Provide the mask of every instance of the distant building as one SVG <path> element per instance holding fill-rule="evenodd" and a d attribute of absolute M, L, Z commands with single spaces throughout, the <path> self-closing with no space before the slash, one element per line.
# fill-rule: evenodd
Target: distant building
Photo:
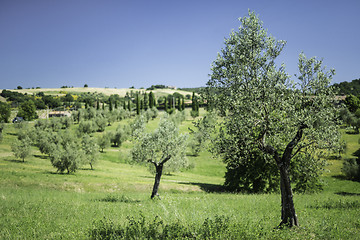
<path fill-rule="evenodd" d="M 23 121 L 24 119 L 21 117 L 16 117 L 11 121 L 14 123 L 19 123 Z"/>
<path fill-rule="evenodd" d="M 49 113 L 49 118 L 52 117 L 70 117 L 71 115 L 69 112 L 65 111 L 54 111 Z"/>

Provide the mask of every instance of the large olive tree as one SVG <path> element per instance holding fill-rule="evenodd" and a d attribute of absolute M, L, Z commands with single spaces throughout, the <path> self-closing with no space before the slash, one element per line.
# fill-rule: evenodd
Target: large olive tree
<path fill-rule="evenodd" d="M 339 136 L 335 122 L 335 108 L 333 104 L 334 96 L 329 86 L 334 70 L 327 71 L 322 66 L 322 62 L 313 58 L 308 59 L 301 53 L 299 57 L 299 74 L 297 83 L 292 83 L 285 71 L 284 66 L 276 67 L 275 60 L 285 46 L 285 42 L 277 40 L 267 33 L 257 15 L 250 11 L 248 16 L 240 19 L 241 25 L 237 31 L 232 31 L 229 38 L 225 39 L 225 46 L 218 55 L 212 66 L 212 72 L 208 83 L 207 100 L 213 103 L 223 116 L 223 122 L 216 146 L 217 152 L 223 156 L 228 156 L 232 154 L 232 159 L 239 161 L 248 161 L 256 149 L 269 156 L 276 164 L 280 177 L 281 202 L 282 210 L 280 226 L 286 225 L 290 226 L 299 225 L 294 205 L 289 171 L 291 171 L 292 162 L 297 160 L 306 161 L 310 169 L 313 164 L 316 168 L 319 158 L 314 155 L 322 152 L 319 150 L 333 148 Z M 304 154 L 307 158 L 299 158 L 300 154 Z"/>

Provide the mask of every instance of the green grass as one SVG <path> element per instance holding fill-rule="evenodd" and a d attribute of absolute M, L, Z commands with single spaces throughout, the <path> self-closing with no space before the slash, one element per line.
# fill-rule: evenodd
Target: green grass
<path fill-rule="evenodd" d="M 246 239 L 358 239 L 360 232 L 360 183 L 344 180 L 341 176 L 341 168 L 342 160 L 331 160 L 323 179 L 324 183 L 324 191 L 316 194 L 296 194 L 294 198 L 300 226 L 292 229 L 279 230 L 275 229 L 280 222 L 280 194 L 234 194 L 217 192 L 224 180 L 225 166 L 219 159 L 213 158 L 209 152 L 203 150 L 198 157 L 188 156 L 194 166 L 191 170 L 162 176 L 159 193 L 162 199 L 149 200 L 154 179 L 147 166 L 129 165 L 126 160 L 130 155 L 131 142 L 127 141 L 119 148 L 107 148 L 104 153 L 100 153 L 100 159 L 94 171 L 85 166 L 74 174 L 57 174 L 47 157 L 34 148 L 31 156 L 22 163 L 13 157 L 10 146 L 16 137 L 15 125 L 7 124 L 3 134 L 4 138 L 0 146 L 0 239 L 89 239 L 92 231 L 97 231 L 105 221 L 105 228 L 124 229 L 130 225 L 130 220 L 138 221 L 145 219 L 143 224 L 149 230 L 162 231 L 160 227 L 154 229 L 153 222 L 162 220 L 164 226 L 169 225 L 184 229 L 189 229 L 200 238 L 209 229 L 215 233 L 209 239 L 219 238 Z M 344 158 L 348 157 L 360 147 L 358 141 L 359 135 L 350 135 L 343 132 L 343 138 L 349 143 Z M 230 224 L 225 233 L 216 228 L 206 228 L 208 222 L 215 224 L 218 218 L 220 222 L 226 220 Z M 185 134 L 193 121 L 189 116 L 180 128 Z M 118 124 L 129 124 L 128 120 L 108 126 L 106 131 L 115 130 Z M 150 131 L 156 128 L 159 118 L 149 123 L 148 130 Z"/>

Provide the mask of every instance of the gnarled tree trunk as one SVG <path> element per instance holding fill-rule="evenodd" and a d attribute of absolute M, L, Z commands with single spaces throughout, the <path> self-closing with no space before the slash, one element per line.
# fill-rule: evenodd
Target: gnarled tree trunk
<path fill-rule="evenodd" d="M 297 226 L 298 226 L 298 221 L 293 200 L 293 193 L 291 187 L 290 180 L 287 167 L 284 163 L 283 165 L 279 167 L 280 174 L 281 202 L 282 207 L 281 214 L 281 218 L 282 220 L 279 226 L 279 227 L 286 226 L 290 227 Z"/>
<path fill-rule="evenodd" d="M 290 181 L 289 173 L 288 171 L 291 159 L 295 156 L 297 152 L 293 153 L 294 148 L 295 148 L 301 139 L 303 134 L 303 130 L 308 127 L 304 124 L 301 124 L 295 136 L 287 146 L 281 158 L 277 150 L 272 146 L 265 143 L 266 130 L 261 137 L 260 149 L 265 152 L 273 156 L 276 163 L 278 167 L 280 174 L 281 201 L 282 208 L 281 213 L 281 218 L 282 220 L 279 227 L 287 226 L 289 227 L 298 226 L 298 221 L 293 200 L 293 194 Z"/>
<path fill-rule="evenodd" d="M 161 164 L 154 164 L 156 168 L 156 171 L 155 180 L 151 196 L 151 200 L 152 199 L 156 196 L 160 196 L 158 194 L 158 190 L 159 186 L 162 173 L 163 168 L 163 164 L 159 163 Z"/>
<path fill-rule="evenodd" d="M 158 190 L 162 174 L 164 162 L 165 164 L 169 159 L 170 161 L 171 156 L 167 156 L 165 157 L 163 156 L 161 161 L 158 163 L 154 161 L 150 160 L 147 161 L 153 163 L 156 169 L 155 181 L 154 183 L 153 190 L 151 195 L 151 199 L 152 199 L 156 196 L 160 196 L 158 194 Z"/>

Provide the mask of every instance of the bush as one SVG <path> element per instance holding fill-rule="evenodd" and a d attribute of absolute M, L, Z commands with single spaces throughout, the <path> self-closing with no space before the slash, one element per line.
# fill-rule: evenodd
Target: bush
<path fill-rule="evenodd" d="M 345 162 L 344 160 L 342 171 L 349 180 L 351 180 L 360 181 L 360 159 L 355 159 L 351 158 L 353 159 L 345 159 Z"/>

